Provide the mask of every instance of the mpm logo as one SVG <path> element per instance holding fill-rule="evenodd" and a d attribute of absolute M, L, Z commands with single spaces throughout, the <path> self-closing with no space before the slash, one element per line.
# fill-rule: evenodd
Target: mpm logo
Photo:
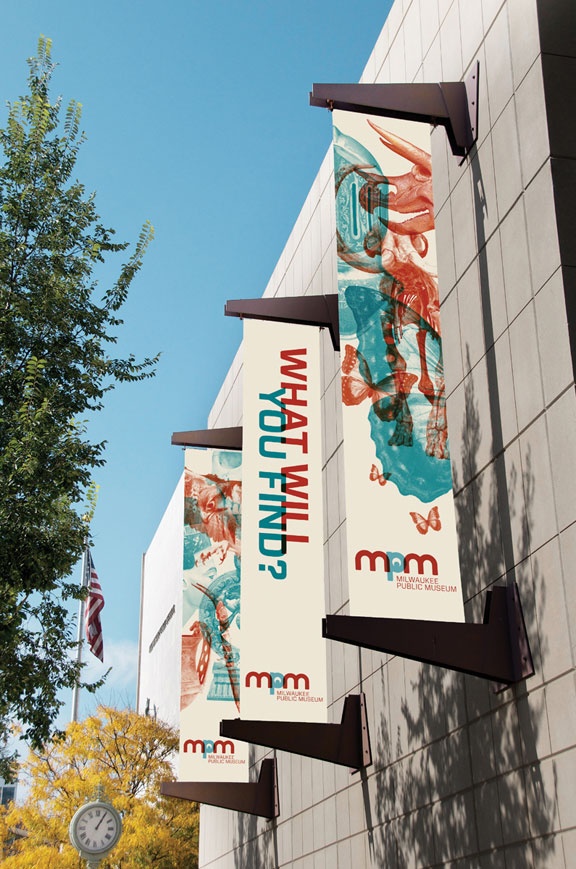
<path fill-rule="evenodd" d="M 363 569 L 363 561 L 367 560 L 369 570 L 374 573 L 379 565 L 388 574 L 387 581 L 393 581 L 394 573 L 424 575 L 429 574 L 438 576 L 438 565 L 436 560 L 431 554 L 422 554 L 410 553 L 406 555 L 396 552 L 372 551 L 364 549 L 357 552 L 355 556 L 355 568 L 358 572 Z"/>
<path fill-rule="evenodd" d="M 291 683 L 292 689 L 299 689 L 301 681 L 305 690 L 309 690 L 310 686 L 310 681 L 308 676 L 303 673 L 296 674 L 292 673 L 283 674 L 278 672 L 261 672 L 251 671 L 246 675 L 245 682 L 245 687 L 249 688 L 253 686 L 255 681 L 255 687 L 261 688 L 264 680 L 272 696 L 277 689 L 288 689 Z"/>
<path fill-rule="evenodd" d="M 218 754 L 220 749 L 220 754 L 226 754 L 229 747 L 229 753 L 234 755 L 234 745 L 232 741 L 228 740 L 215 740 L 217 741 L 197 739 L 198 740 L 188 739 L 183 743 L 183 752 L 186 753 L 190 752 L 194 753 L 201 752 L 204 758 L 209 754 Z"/>

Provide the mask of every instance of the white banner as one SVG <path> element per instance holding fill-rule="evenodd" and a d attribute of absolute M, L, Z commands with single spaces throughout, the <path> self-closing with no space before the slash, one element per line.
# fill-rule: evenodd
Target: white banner
<path fill-rule="evenodd" d="M 320 401 L 320 344 L 318 328 L 250 319 L 244 321 L 243 408 L 243 475 L 242 634 L 241 681 L 242 717 L 248 719 L 324 722 L 327 716 L 326 649 L 321 634 L 321 621 L 325 614 L 323 551 L 322 439 Z"/>
<path fill-rule="evenodd" d="M 347 544 L 351 615 L 455 621 L 464 620 L 447 429 L 436 260 L 429 126 L 424 124 L 333 111 L 341 351 Z"/>
<path fill-rule="evenodd" d="M 248 780 L 248 744 L 219 737 L 221 719 L 238 717 L 240 697 L 239 670 L 240 648 L 240 550 L 242 515 L 241 451 L 187 449 L 185 453 L 184 510 L 183 606 L 179 776 L 180 781 L 244 782 Z"/>

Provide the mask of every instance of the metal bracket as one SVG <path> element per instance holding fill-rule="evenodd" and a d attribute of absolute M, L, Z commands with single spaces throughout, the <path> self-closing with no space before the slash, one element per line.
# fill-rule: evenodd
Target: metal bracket
<path fill-rule="evenodd" d="M 508 586 L 496 586 L 487 592 L 483 624 L 477 624 L 401 619 L 328 615 L 323 619 L 322 634 L 325 638 L 404 657 L 492 680 L 500 684 L 501 690 L 534 674 L 534 668 L 516 583 Z"/>
<path fill-rule="evenodd" d="M 309 103 L 314 106 L 358 112 L 387 117 L 426 122 L 445 127 L 453 154 L 461 157 L 467 154 L 477 139 L 478 133 L 478 100 L 479 64 L 477 61 L 465 82 L 377 84 L 314 84 Z"/>
<path fill-rule="evenodd" d="M 242 446 L 243 426 L 237 427 L 177 432 L 172 433 L 171 444 L 173 445 L 214 448 L 228 450 L 241 450 Z"/>
<path fill-rule="evenodd" d="M 226 737 L 278 749 L 292 753 L 350 767 L 355 771 L 370 765 L 372 761 L 365 701 L 365 694 L 356 694 L 345 697 L 344 707 L 340 724 L 300 722 L 285 722 L 236 719 L 223 720 L 220 724 L 220 735 Z"/>
<path fill-rule="evenodd" d="M 277 297 L 235 300 L 227 301 L 224 312 L 226 316 L 233 316 L 244 318 L 287 322 L 329 328 L 333 346 L 337 352 L 340 348 L 340 336 L 338 314 L 338 294 L 286 297 Z"/>
<path fill-rule="evenodd" d="M 210 782 L 161 782 L 160 792 L 165 795 L 215 806 L 267 818 L 271 820 L 280 816 L 276 759 L 264 759 L 261 764 L 258 783 Z"/>

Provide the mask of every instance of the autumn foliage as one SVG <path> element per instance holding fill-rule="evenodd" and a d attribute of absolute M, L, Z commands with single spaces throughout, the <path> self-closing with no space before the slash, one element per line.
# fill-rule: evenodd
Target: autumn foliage
<path fill-rule="evenodd" d="M 166 724 L 133 711 L 99 707 L 96 714 L 82 722 L 69 724 L 63 739 L 50 742 L 42 752 L 32 752 L 24 765 L 24 772 L 31 786 L 25 805 L 11 807 L 0 816 L 0 835 L 4 852 L 3 866 L 8 869 L 77 869 L 84 865 L 68 839 L 68 826 L 76 810 L 85 802 L 95 798 L 98 785 L 103 786 L 106 797 L 123 816 L 123 833 L 117 846 L 100 865 L 102 869 L 129 869 L 148 866 L 163 869 L 192 869 L 198 865 L 198 810 L 196 804 L 162 796 L 159 790 L 160 782 L 174 777 L 171 761 L 178 744 L 177 733 Z"/>

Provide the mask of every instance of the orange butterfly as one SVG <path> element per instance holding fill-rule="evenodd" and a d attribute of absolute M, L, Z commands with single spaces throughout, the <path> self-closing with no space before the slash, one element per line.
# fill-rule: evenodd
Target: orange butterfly
<path fill-rule="evenodd" d="M 367 398 L 374 404 L 383 398 L 394 394 L 395 384 L 394 377 L 390 375 L 378 382 L 373 382 L 369 366 L 364 356 L 351 345 L 345 345 L 345 356 L 342 362 L 342 396 L 344 404 L 348 406 L 358 405 Z"/>
<path fill-rule="evenodd" d="M 372 464 L 370 472 L 369 477 L 371 481 L 379 481 L 380 486 L 384 486 L 391 476 L 391 473 L 380 473 L 376 465 Z"/>
<path fill-rule="evenodd" d="M 355 349 L 352 345 L 347 344 L 345 347 L 345 356 L 342 362 L 342 370 L 344 374 L 350 374 L 356 365 L 357 361 L 357 357 Z"/>
<path fill-rule="evenodd" d="M 427 518 L 416 512 L 410 512 L 411 517 L 416 526 L 416 528 L 420 534 L 426 534 L 429 528 L 435 531 L 439 531 L 442 528 L 438 507 L 434 506 L 430 511 Z"/>

